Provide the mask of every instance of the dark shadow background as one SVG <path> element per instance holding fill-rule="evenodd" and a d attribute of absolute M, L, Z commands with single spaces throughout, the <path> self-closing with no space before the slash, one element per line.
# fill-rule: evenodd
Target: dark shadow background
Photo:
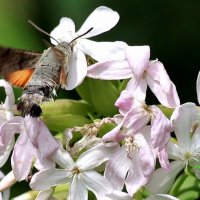
<path fill-rule="evenodd" d="M 111 41 L 122 40 L 126 42 L 130 45 L 149 45 L 151 48 L 151 59 L 159 59 L 164 65 L 170 77 L 176 86 L 182 103 L 190 101 L 197 103 L 196 90 L 196 81 L 200 63 L 199 55 L 200 49 L 200 1 L 196 0 L 123 0 L 124 1 L 116 0 L 54 0 L 50 1 L 44 0 L 1 0 L 0 5 L 0 45 L 31 50 L 42 51 L 46 48 L 42 40 L 43 39 L 49 40 L 49 38 L 40 33 L 28 24 L 26 20 L 30 19 L 46 31 L 49 32 L 57 25 L 61 17 L 65 16 L 73 19 L 76 25 L 77 31 L 89 14 L 97 7 L 103 5 L 110 7 L 115 10 L 120 14 L 120 21 L 112 30 L 92 39 L 99 41 Z M 73 98 L 76 92 L 65 92 L 67 97 Z M 0 100 L 3 99 L 4 92 L 0 89 Z M 19 95 L 20 90 L 16 90 Z M 20 194 L 19 190 L 17 193 Z M 150 93 L 152 99 L 153 97 Z"/>

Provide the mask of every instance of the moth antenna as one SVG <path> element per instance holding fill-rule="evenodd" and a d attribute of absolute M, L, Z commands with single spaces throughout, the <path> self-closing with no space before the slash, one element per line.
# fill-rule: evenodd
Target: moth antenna
<path fill-rule="evenodd" d="M 30 20 L 27 21 L 35 28 L 39 31 L 48 36 L 58 43 L 59 45 L 59 41 L 54 38 L 48 33 L 39 27 L 34 23 Z"/>
<path fill-rule="evenodd" d="M 92 26 L 89 30 L 84 33 L 80 35 L 75 38 L 70 42 L 68 43 L 70 44 L 79 38 L 85 35 L 90 32 L 93 28 Z"/>

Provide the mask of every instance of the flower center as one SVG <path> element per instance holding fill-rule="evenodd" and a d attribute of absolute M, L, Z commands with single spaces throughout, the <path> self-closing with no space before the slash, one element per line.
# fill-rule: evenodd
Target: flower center
<path fill-rule="evenodd" d="M 143 105 L 143 109 L 147 112 L 149 116 L 149 120 L 152 119 L 153 115 L 153 113 L 151 109 L 151 107 L 144 103 Z"/>
<path fill-rule="evenodd" d="M 72 170 L 73 175 L 74 174 L 78 174 L 82 172 L 81 171 L 78 167 L 74 167 Z"/>
<path fill-rule="evenodd" d="M 192 157 L 192 153 L 190 152 L 185 152 L 183 156 L 184 160 L 185 160 L 189 161 Z"/>
<path fill-rule="evenodd" d="M 132 159 L 133 157 L 134 152 L 135 150 L 139 150 L 141 146 L 140 143 L 140 141 L 138 137 L 125 137 L 124 141 L 125 141 L 126 150 L 128 154 L 127 153 L 128 158 Z"/>

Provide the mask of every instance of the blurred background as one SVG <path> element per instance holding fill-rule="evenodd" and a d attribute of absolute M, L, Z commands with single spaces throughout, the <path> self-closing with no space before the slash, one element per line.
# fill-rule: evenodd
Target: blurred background
<path fill-rule="evenodd" d="M 24 49 L 34 50 L 42 52 L 46 47 L 42 39 L 50 39 L 36 30 L 26 21 L 30 19 L 46 31 L 49 32 L 58 24 L 61 17 L 66 16 L 72 18 L 76 25 L 77 31 L 89 14 L 97 7 L 103 5 L 110 7 L 115 10 L 120 14 L 120 21 L 112 30 L 92 39 L 99 41 L 112 41 L 121 40 L 125 41 L 130 45 L 150 45 L 151 49 L 151 59 L 158 59 L 162 61 L 171 78 L 176 85 L 182 103 L 189 101 L 197 102 L 196 93 L 196 80 L 199 69 L 200 63 L 199 49 L 200 45 L 200 1 L 174 0 L 167 0 L 163 1 L 157 0 L 125 0 L 121 1 L 111 0 L 54 0 L 50 1 L 42 0 L 1 0 L 0 5 L 0 45 Z"/>
<path fill-rule="evenodd" d="M 44 30 L 49 32 L 57 26 L 61 17 L 65 16 L 73 19 L 76 25 L 76 30 L 78 30 L 89 14 L 97 7 L 103 5 L 110 7 L 115 10 L 120 14 L 120 21 L 112 30 L 92 39 L 99 41 L 112 41 L 121 40 L 126 42 L 130 45 L 149 45 L 151 48 L 151 59 L 159 59 L 164 65 L 169 75 L 176 86 L 182 103 L 189 101 L 197 103 L 196 90 L 196 80 L 200 65 L 200 10 L 200 1 L 174 0 L 124 0 L 122 1 L 110 0 L 53 0 L 49 1 L 45 0 L 0 0 L 0 46 L 11 47 L 42 52 L 46 47 L 42 39 L 50 40 L 48 37 L 39 32 L 26 21 L 31 20 Z M 66 92 L 63 94 L 70 98 L 78 98 L 76 91 Z M 0 93 L 0 100 L 2 101 L 4 96 L 4 92 L 1 88 Z M 16 93 L 19 97 L 21 90 L 16 88 Z M 16 195 L 22 192 L 18 190 L 11 194 Z M 153 98 L 153 94 L 148 94 Z M 5 172 L 10 170 L 6 168 Z M 23 191 L 23 182 L 21 188 Z"/>

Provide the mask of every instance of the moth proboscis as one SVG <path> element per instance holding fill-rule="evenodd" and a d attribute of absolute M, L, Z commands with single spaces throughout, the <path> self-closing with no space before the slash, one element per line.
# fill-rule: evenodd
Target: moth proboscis
<path fill-rule="evenodd" d="M 55 97 L 60 86 L 65 85 L 67 76 L 69 62 L 73 49 L 72 42 L 78 38 L 86 34 L 92 30 L 92 28 L 85 33 L 75 38 L 69 43 L 64 41 L 60 42 L 53 38 L 58 43 L 56 46 L 50 47 L 41 54 L 36 52 L 32 52 L 28 51 L 10 48 L 0 47 L 0 73 L 4 78 L 6 80 L 15 86 L 23 88 L 23 92 L 20 98 L 20 101 L 17 106 L 18 111 L 24 116 L 29 115 L 33 117 L 38 117 L 41 115 L 42 111 L 40 104 L 45 101 L 52 99 Z M 29 21 L 35 28 L 52 38 L 50 35 L 35 25 L 33 22 Z"/>

